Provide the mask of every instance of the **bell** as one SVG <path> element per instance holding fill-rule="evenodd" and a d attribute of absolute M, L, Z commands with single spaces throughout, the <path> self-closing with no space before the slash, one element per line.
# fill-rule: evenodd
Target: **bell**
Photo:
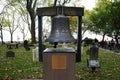
<path fill-rule="evenodd" d="M 58 15 L 52 18 L 52 23 L 51 32 L 49 36 L 46 40 L 48 42 L 75 42 L 75 40 L 73 36 L 71 34 L 69 27 L 69 18 L 65 17 L 67 16 L 62 15 Z"/>

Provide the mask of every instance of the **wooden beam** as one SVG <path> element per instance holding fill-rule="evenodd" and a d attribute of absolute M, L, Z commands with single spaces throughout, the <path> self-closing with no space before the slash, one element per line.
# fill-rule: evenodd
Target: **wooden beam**
<path fill-rule="evenodd" d="M 63 7 L 63 14 L 66 16 L 83 16 L 84 14 L 84 8 L 80 7 L 68 7 L 58 6 L 56 7 L 47 7 L 37 8 L 37 15 L 42 16 L 53 16 L 57 15 L 57 10 L 58 8 L 62 8 Z"/>

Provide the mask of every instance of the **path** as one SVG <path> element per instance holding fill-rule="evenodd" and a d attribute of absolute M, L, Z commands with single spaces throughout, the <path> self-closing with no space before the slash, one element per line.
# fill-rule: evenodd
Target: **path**
<path fill-rule="evenodd" d="M 115 52 L 107 49 L 99 48 L 102 50 L 104 50 L 111 53 L 115 54 L 120 55 L 120 52 L 118 53 Z"/>

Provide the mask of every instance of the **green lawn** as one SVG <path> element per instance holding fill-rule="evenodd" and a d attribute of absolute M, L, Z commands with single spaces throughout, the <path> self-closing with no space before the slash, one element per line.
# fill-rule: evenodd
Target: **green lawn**
<path fill-rule="evenodd" d="M 25 50 L 22 46 L 17 49 L 9 49 L 15 52 L 15 57 L 13 58 L 6 58 L 6 51 L 8 51 L 8 50 L 4 44 L 4 46 L 0 46 L 0 60 L 1 58 L 0 67 L 0 78 L 7 78 L 5 77 L 14 78 L 41 78 L 42 74 L 42 63 L 40 62 L 33 62 L 32 59 L 32 48 L 33 48 L 32 46 L 30 51 L 25 51 Z"/>
<path fill-rule="evenodd" d="M 29 51 L 25 51 L 25 50 L 22 46 L 17 49 L 9 49 L 15 52 L 15 57 L 13 58 L 6 58 L 6 51 L 10 50 L 6 48 L 6 45 L 0 45 L 0 80 L 2 79 L 9 78 L 17 79 L 22 78 L 42 78 L 42 62 L 33 62 L 32 59 L 32 51 L 33 47 L 29 47 L 32 49 Z M 76 80 L 81 80 L 79 79 L 84 80 L 120 80 L 120 55 L 118 55 L 108 52 L 100 50 L 99 49 L 99 54 L 101 62 L 101 67 L 97 69 L 95 73 L 91 73 L 89 68 L 86 67 L 86 60 L 88 57 L 89 56 L 85 54 L 85 52 L 88 48 L 89 47 L 84 47 L 83 50 L 82 57 L 82 61 L 78 63 L 76 63 L 76 69 L 75 67 L 76 72 L 75 77 L 76 75 Z"/>
<path fill-rule="evenodd" d="M 99 69 L 98 67 L 95 73 L 91 73 L 89 68 L 86 67 L 86 58 L 88 57 L 85 53 L 85 49 L 86 49 L 85 47 L 82 55 L 82 60 L 81 62 L 76 64 L 76 72 L 77 80 L 79 80 L 79 78 L 77 77 L 83 78 L 85 80 L 120 80 L 120 55 L 118 55 L 108 52 L 101 50 L 99 50 L 99 55 L 101 62 L 101 66 Z"/>

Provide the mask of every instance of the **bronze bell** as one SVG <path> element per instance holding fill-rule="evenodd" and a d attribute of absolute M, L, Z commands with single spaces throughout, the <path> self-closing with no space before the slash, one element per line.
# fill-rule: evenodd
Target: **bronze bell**
<path fill-rule="evenodd" d="M 48 42 L 75 42 L 75 40 L 73 36 L 71 34 L 69 26 L 69 18 L 65 17 L 67 16 L 61 15 L 56 15 L 58 16 L 54 16 L 52 19 L 52 23 L 51 32 L 49 36 L 46 40 Z"/>

